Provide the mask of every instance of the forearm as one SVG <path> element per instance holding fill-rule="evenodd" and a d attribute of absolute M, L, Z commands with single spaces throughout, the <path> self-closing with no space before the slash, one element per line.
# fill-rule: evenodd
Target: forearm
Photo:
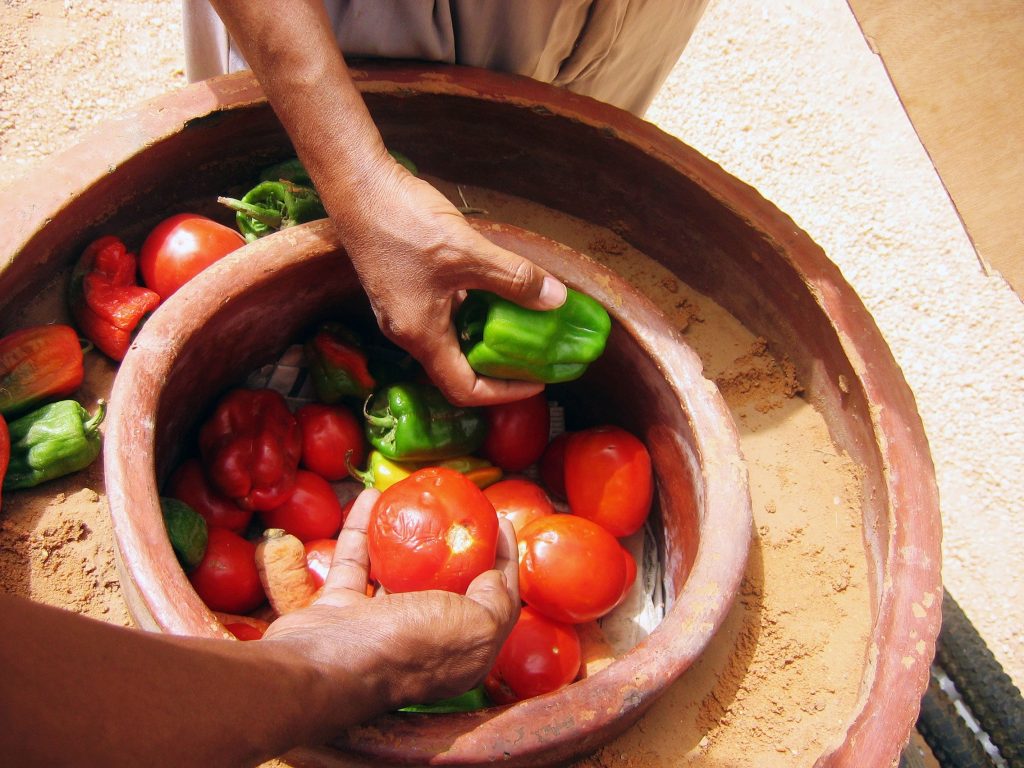
<path fill-rule="evenodd" d="M 125 629 L 1 594 L 0 607 L 5 617 L 5 631 L 0 646 L 0 666 L 5 671 L 0 686 L 0 709 L 4 714 L 4 726 L 0 730 L 0 753 L 22 765 L 51 765 L 72 762 L 81 765 L 252 765 L 301 744 L 315 743 L 328 738 L 331 728 L 362 719 L 366 714 L 354 710 L 346 717 L 341 702 L 366 699 L 355 680 L 347 695 L 339 684 L 328 690 L 312 665 L 273 643 L 247 643 L 174 637 Z M 331 713 L 338 718 L 328 726 L 323 713 Z"/>
<path fill-rule="evenodd" d="M 380 181 L 395 165 L 348 71 L 320 0 L 285 0 L 275 3 L 260 3 L 247 0 L 214 0 L 213 5 L 242 51 L 316 185 L 322 199 L 346 245 L 363 230 L 362 216 L 370 207 L 367 199 L 382 187 Z"/>

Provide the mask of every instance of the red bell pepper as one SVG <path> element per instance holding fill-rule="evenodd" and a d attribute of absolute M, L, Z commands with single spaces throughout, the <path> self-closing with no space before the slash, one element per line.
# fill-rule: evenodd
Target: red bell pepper
<path fill-rule="evenodd" d="M 70 325 L 54 324 L 26 328 L 14 332 L 0 339 L 0 413 L 8 416 L 25 411 L 46 400 L 65 398 L 79 388 L 84 378 L 83 354 L 77 333 Z"/>
<path fill-rule="evenodd" d="M 85 249 L 71 277 L 69 292 L 70 309 L 81 332 L 105 354 L 116 361 L 122 360 L 127 352 L 134 332 L 145 314 L 154 310 L 160 304 L 160 296 L 155 292 L 138 285 L 136 279 L 137 259 L 116 236 L 105 236 L 93 242 Z"/>
<path fill-rule="evenodd" d="M 9 462 L 10 454 L 10 442 L 8 429 L 4 417 L 0 414 L 0 490 L 2 490 L 3 482 Z M 0 497 L 0 505 L 2 505 L 2 497 Z"/>
<path fill-rule="evenodd" d="M 261 511 L 271 510 L 283 503 L 294 489 L 302 445 L 300 426 L 280 393 L 273 390 L 234 389 L 220 401 L 212 417 L 202 426 L 199 437 L 200 451 L 206 474 L 213 487 L 246 509 Z"/>
<path fill-rule="evenodd" d="M 243 535 L 253 515 L 252 510 L 243 509 L 233 500 L 217 492 L 207 480 L 200 461 L 193 458 L 185 461 L 174 473 L 169 481 L 168 496 L 183 502 L 202 516 L 209 527 L 224 528 Z"/>

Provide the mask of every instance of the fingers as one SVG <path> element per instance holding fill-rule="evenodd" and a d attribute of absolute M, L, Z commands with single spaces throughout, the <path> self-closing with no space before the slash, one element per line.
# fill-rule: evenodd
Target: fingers
<path fill-rule="evenodd" d="M 316 602 L 340 607 L 356 599 L 364 599 L 368 579 L 369 561 L 367 545 L 367 530 L 371 512 L 381 492 L 372 489 L 367 489 L 360 493 L 347 517 L 339 537 L 334 556 L 321 595 Z"/>
<path fill-rule="evenodd" d="M 485 572 L 471 582 L 466 592 L 466 597 L 476 602 L 489 611 L 502 628 L 505 635 L 510 632 L 519 614 L 520 604 L 518 585 L 518 562 L 514 530 L 509 522 L 501 519 L 499 527 L 498 552 L 494 569 Z"/>
<path fill-rule="evenodd" d="M 496 558 L 495 569 L 503 572 L 509 590 L 515 599 L 519 600 L 519 569 L 517 541 L 514 527 L 510 521 L 504 518 L 499 518 L 499 534 Z"/>
<path fill-rule="evenodd" d="M 460 405 L 471 405 L 480 406 L 504 403 L 526 398 L 536 394 L 544 389 L 543 383 L 503 380 L 478 376 L 469 364 L 457 342 L 453 329 L 433 344 L 426 347 L 417 356 L 429 377 L 442 391 L 450 402 Z"/>
<path fill-rule="evenodd" d="M 547 310 L 557 308 L 564 303 L 567 293 L 566 287 L 561 281 L 532 262 L 514 253 L 495 245 L 481 235 L 477 235 L 478 240 L 475 248 L 479 253 L 480 258 L 474 271 L 476 280 L 472 287 L 491 291 L 524 307 L 537 310 Z"/>

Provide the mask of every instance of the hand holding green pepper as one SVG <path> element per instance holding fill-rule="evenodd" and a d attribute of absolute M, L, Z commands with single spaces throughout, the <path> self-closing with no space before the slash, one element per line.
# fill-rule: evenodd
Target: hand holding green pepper
<path fill-rule="evenodd" d="M 556 309 L 542 311 L 528 309 L 488 291 L 471 290 L 455 318 L 461 346 L 472 368 L 480 374 L 496 378 L 552 383 L 566 382 L 579 378 L 591 363 L 603 353 L 611 327 L 611 322 L 607 312 L 595 299 L 569 288 L 565 302 Z"/>

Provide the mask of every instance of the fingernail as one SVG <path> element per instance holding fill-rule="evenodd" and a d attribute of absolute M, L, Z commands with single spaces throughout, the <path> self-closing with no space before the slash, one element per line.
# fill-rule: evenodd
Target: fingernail
<path fill-rule="evenodd" d="M 543 280 L 542 287 L 539 297 L 540 303 L 544 306 L 552 309 L 561 306 L 564 302 L 566 298 L 567 292 L 566 286 L 554 277 L 550 276 L 545 276 Z"/>

